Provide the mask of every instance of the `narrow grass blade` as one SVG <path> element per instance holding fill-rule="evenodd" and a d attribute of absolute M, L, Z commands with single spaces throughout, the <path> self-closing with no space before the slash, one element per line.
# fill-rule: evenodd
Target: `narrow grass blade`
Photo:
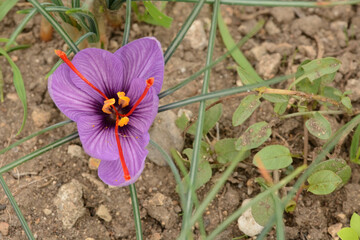
<path fill-rule="evenodd" d="M 93 32 L 95 35 L 90 36 L 88 40 L 89 42 L 94 43 L 98 42 L 100 38 L 97 20 L 94 16 L 90 11 L 79 8 L 75 8 L 77 9 L 70 9 L 65 12 L 68 16 L 70 16 L 77 20 L 78 24 L 87 32 Z"/>
<path fill-rule="evenodd" d="M 270 194 L 275 192 L 284 186 L 292 180 L 302 172 L 307 167 L 304 165 L 298 168 L 286 177 L 279 181 L 279 182 L 263 192 L 259 194 L 255 197 L 247 204 L 245 206 L 241 207 L 232 214 L 224 221 L 219 225 L 217 227 L 213 232 L 211 232 L 207 239 L 207 240 L 211 240 L 213 239 L 224 230 L 230 224 L 234 221 L 249 208 L 253 205 L 258 202 L 262 199 Z"/>
<path fill-rule="evenodd" d="M 131 5 L 131 0 L 126 0 L 126 10 L 125 25 L 124 29 L 123 36 L 122 46 L 126 45 L 128 43 L 129 35 L 131 27 L 131 9 L 132 3 Z"/>
<path fill-rule="evenodd" d="M 21 132 L 25 125 L 27 116 L 27 106 L 26 93 L 24 84 L 22 76 L 20 71 L 16 64 L 14 63 L 10 57 L 6 52 L 4 49 L 0 48 L 0 54 L 1 54 L 6 58 L 10 65 L 12 69 L 13 73 L 13 80 L 16 91 L 19 97 L 23 107 L 23 119 L 22 124 L 18 132 L 17 131 L 17 136 Z"/>
<path fill-rule="evenodd" d="M 136 234 L 136 238 L 137 240 L 141 240 L 143 239 L 141 223 L 141 220 L 139 208 L 139 204 L 136 191 L 135 184 L 130 184 L 129 187 L 132 204 L 134 217 L 135 221 Z"/>
<path fill-rule="evenodd" d="M 29 0 L 29 2 L 33 4 L 33 5 L 37 10 L 40 13 L 50 22 L 53 27 L 60 35 L 63 39 L 68 45 L 72 50 L 75 54 L 76 53 L 80 50 L 78 48 L 69 36 L 60 25 L 41 5 L 37 0 Z"/>
<path fill-rule="evenodd" d="M 28 140 L 32 139 L 32 138 L 42 134 L 49 131 L 65 125 L 70 123 L 74 121 L 71 120 L 68 120 L 60 122 L 48 127 L 43 129 L 28 136 L 22 139 L 17 141 L 9 146 L 1 150 L 0 149 L 0 154 L 2 154 L 6 152 Z"/>
<path fill-rule="evenodd" d="M 263 27 L 264 23 L 264 21 L 259 21 L 253 29 L 243 38 L 234 46 L 231 49 L 211 63 L 200 70 L 191 76 L 180 83 L 162 92 L 158 95 L 160 99 L 164 97 L 173 93 L 183 87 L 187 84 L 194 80 L 207 70 L 210 69 L 222 61 L 238 48 L 239 48 L 243 45 L 253 36 Z"/>
<path fill-rule="evenodd" d="M 110 0 L 109 3 L 110 1 L 109 5 L 110 3 L 110 8 L 108 9 L 113 10 L 118 10 L 121 6 L 123 2 L 125 2 L 125 0 L 123 1 L 121 0 Z"/>
<path fill-rule="evenodd" d="M 3 19 L 10 10 L 15 6 L 18 1 L 19 0 L 7 0 L 3 2 L 0 6 L 0 21 L 4 20 Z"/>
<path fill-rule="evenodd" d="M 25 232 L 25 233 L 29 240 L 35 240 L 34 236 L 33 236 L 31 231 L 23 215 L 14 198 L 11 193 L 11 192 L 6 183 L 1 173 L 0 176 L 0 183 L 12 206 L 13 207 L 16 214 L 19 219 L 22 226 Z"/>
<path fill-rule="evenodd" d="M 52 68 L 45 77 L 46 80 L 63 62 L 60 58 L 58 61 Z M 85 34 L 78 39 L 75 43 L 77 45 L 78 45 L 84 40 L 92 35 L 94 35 L 94 33 L 90 32 L 89 32 Z M 73 52 L 70 48 L 67 52 L 66 50 L 66 55 L 68 55 L 72 53 Z"/>
<path fill-rule="evenodd" d="M 71 1 L 72 7 L 73 8 L 80 8 L 80 0 L 73 0 Z"/>
<path fill-rule="evenodd" d="M 203 132 L 203 128 L 205 116 L 205 101 L 201 101 L 200 103 L 197 124 L 196 132 L 194 141 L 193 146 L 193 151 L 192 160 L 189 173 L 189 183 L 188 192 L 185 201 L 184 211 L 185 215 L 183 218 L 182 235 L 187 236 L 191 229 L 190 219 L 193 206 L 193 195 L 197 172 L 198 168 L 198 164 L 200 155 L 200 149 Z M 216 27 L 217 15 L 219 11 L 219 0 L 216 0 L 213 9 L 213 13 L 207 54 L 206 65 L 208 65 L 211 63 L 215 41 L 216 31 Z M 207 70 L 204 75 L 204 80 L 201 93 L 206 94 L 208 90 L 210 75 L 210 70 Z"/>
<path fill-rule="evenodd" d="M 293 75 L 287 75 L 285 76 L 277 77 L 270 80 L 265 81 L 261 83 L 254 84 L 245 86 L 231 88 L 223 90 L 216 91 L 211 93 L 203 94 L 202 94 L 172 103 L 164 105 L 159 107 L 158 112 L 161 112 L 180 107 L 188 105 L 197 102 L 226 96 L 236 94 L 241 92 L 250 91 L 253 89 L 258 88 L 263 86 L 267 86 L 281 82 L 293 77 Z"/>
<path fill-rule="evenodd" d="M 0 102 L 3 102 L 4 100 L 3 88 L 4 86 L 3 74 L 0 66 Z"/>
<path fill-rule="evenodd" d="M 46 152 L 62 145 L 68 142 L 77 138 L 79 137 L 78 132 L 75 132 L 71 134 L 41 148 L 35 151 L 8 164 L 0 168 L 0 174 L 1 174 L 10 170 L 34 158 Z"/>
<path fill-rule="evenodd" d="M 68 16 L 62 12 L 59 12 L 59 15 L 64 22 L 69 24 L 73 23 L 72 22 L 69 16 Z M 57 6 L 64 7 L 62 0 L 50 0 Z"/>
<path fill-rule="evenodd" d="M 248 61 L 241 51 L 237 48 L 236 50 L 231 53 L 231 55 L 233 58 L 246 74 L 243 74 L 247 76 L 241 77 L 241 80 L 245 85 L 258 83 L 263 81 L 260 77 L 256 72 L 252 66 Z M 218 22 L 219 30 L 225 45 L 228 50 L 233 48 L 236 45 L 220 13 L 218 15 Z"/>
<path fill-rule="evenodd" d="M 199 0 L 194 8 L 190 14 L 180 30 L 173 41 L 171 43 L 164 54 L 164 58 L 165 64 L 167 63 L 185 36 L 185 35 L 190 27 L 202 8 L 205 2 L 205 0 Z"/>

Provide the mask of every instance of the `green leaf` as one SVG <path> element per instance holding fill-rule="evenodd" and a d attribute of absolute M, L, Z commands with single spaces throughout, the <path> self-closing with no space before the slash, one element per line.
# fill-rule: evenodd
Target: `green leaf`
<path fill-rule="evenodd" d="M 162 26 L 168 28 L 171 26 L 173 20 L 174 19 L 168 16 L 163 13 L 149 1 L 144 1 L 143 3 L 145 7 L 149 14 L 150 15 L 145 15 L 143 19 L 142 20 L 146 22 L 151 24 L 156 25 Z M 147 17 L 147 16 L 151 16 L 152 17 Z"/>
<path fill-rule="evenodd" d="M 322 77 L 326 76 L 326 80 L 328 81 L 329 79 L 328 74 L 332 74 L 336 72 L 337 72 L 341 65 L 341 62 L 337 59 L 332 57 L 328 57 L 326 58 L 318 59 L 310 61 L 305 62 L 305 63 L 300 65 L 299 68 L 303 69 L 301 76 L 297 77 L 295 81 L 298 82 L 303 81 L 301 80 L 308 79 L 313 84 L 314 80 L 319 79 Z"/>
<path fill-rule="evenodd" d="M 359 156 L 360 154 L 359 141 L 360 143 L 360 125 L 358 125 L 356 129 L 351 142 L 350 153 L 350 160 L 355 163 L 360 164 Z"/>
<path fill-rule="evenodd" d="M 285 168 L 291 164 L 293 160 L 292 159 L 289 149 L 281 145 L 270 145 L 272 146 L 267 146 L 259 151 L 254 157 L 253 160 L 253 164 L 257 166 L 258 166 L 259 159 L 262 163 L 263 163 L 265 168 L 268 170 L 274 170 L 278 169 Z"/>
<path fill-rule="evenodd" d="M 296 84 L 297 89 L 303 92 L 315 94 L 317 94 L 319 90 L 321 82 L 321 79 L 317 79 L 312 82 L 310 80 L 306 79 L 303 80 Z"/>
<path fill-rule="evenodd" d="M 336 88 L 328 86 L 325 86 L 323 89 L 323 91 L 322 95 L 328 98 L 334 99 L 334 100 L 339 102 L 340 101 L 341 101 L 342 92 Z"/>
<path fill-rule="evenodd" d="M 0 21 L 4 20 L 3 19 L 10 10 L 15 6 L 18 1 L 19 0 L 5 0 L 7 1 L 3 2 L 2 3 L 0 6 Z"/>
<path fill-rule="evenodd" d="M 271 133 L 271 128 L 268 123 L 263 121 L 264 122 L 259 122 L 252 125 L 242 134 L 236 142 L 235 145 L 237 150 L 248 150 L 253 149 L 258 147 L 262 144 L 270 137 Z"/>
<path fill-rule="evenodd" d="M 254 204 L 251 208 L 251 212 L 255 220 L 259 225 L 264 226 L 266 225 L 275 212 L 275 205 L 271 195 L 269 195 L 265 197 L 258 202 Z"/>
<path fill-rule="evenodd" d="M 341 103 L 348 109 L 352 109 L 352 106 L 351 101 L 349 97 L 342 97 L 341 99 Z"/>
<path fill-rule="evenodd" d="M 324 140 L 329 138 L 331 135 L 331 126 L 328 120 L 318 112 L 316 112 L 312 115 L 314 116 L 308 120 L 307 120 L 305 124 L 310 133 L 316 137 L 317 137 Z"/>
<path fill-rule="evenodd" d="M 328 170 L 321 170 L 312 174 L 308 179 L 309 185 L 310 183 L 308 190 L 309 191 L 317 195 L 324 195 L 333 192 L 342 181 L 342 179 L 332 171 Z"/>
<path fill-rule="evenodd" d="M 354 229 L 357 233 L 358 237 L 360 237 L 360 216 L 358 214 L 354 213 L 353 214 L 350 221 L 350 227 Z"/>
<path fill-rule="evenodd" d="M 206 111 L 205 116 L 203 128 L 203 135 L 207 134 L 215 125 L 219 120 L 221 116 L 222 112 L 222 104 L 217 104 Z M 188 133 L 195 135 L 196 131 L 197 123 L 197 121 L 189 128 Z M 208 106 L 217 100 L 210 100 L 212 101 L 207 101 L 207 106 Z"/>
<path fill-rule="evenodd" d="M 86 30 L 86 32 L 92 32 L 96 35 L 89 36 L 87 40 L 91 43 L 95 43 L 99 41 L 100 37 L 97 20 L 91 12 L 87 10 L 85 10 L 81 8 L 72 8 L 74 9 L 70 9 L 65 12 L 67 15 L 72 17 L 77 20 L 80 26 Z"/>
<path fill-rule="evenodd" d="M 274 106 L 274 112 L 278 114 L 279 115 L 280 115 L 284 114 L 287 108 L 288 102 L 283 102 L 285 103 L 275 103 Z"/>
<path fill-rule="evenodd" d="M 288 103 L 288 97 L 284 95 L 274 94 L 263 94 L 262 97 L 268 101 L 269 101 L 273 103 Z"/>
<path fill-rule="evenodd" d="M 189 121 L 189 120 L 185 113 L 183 113 L 180 117 L 176 119 L 175 123 L 178 128 L 183 131 L 185 130 Z"/>
<path fill-rule="evenodd" d="M 225 164 L 232 161 L 237 155 L 239 151 L 235 149 L 235 145 L 236 139 L 234 138 L 229 138 L 225 139 L 222 139 L 216 142 L 215 145 L 215 151 L 217 155 L 217 161 L 222 164 Z M 248 150 L 243 156 L 241 160 L 240 161 L 249 157 L 250 153 Z"/>
<path fill-rule="evenodd" d="M 337 187 L 339 188 L 346 184 L 349 180 L 351 176 L 351 170 L 350 166 L 347 165 L 346 161 L 340 158 L 336 158 L 334 159 L 330 159 L 319 164 L 314 168 L 313 173 L 323 170 L 329 170 L 333 172 L 339 176 L 342 180 L 342 183 Z"/>
<path fill-rule="evenodd" d="M 6 58 L 10 65 L 12 69 L 13 73 L 13 80 L 16 91 L 22 103 L 23 107 L 23 119 L 22 124 L 17 134 L 18 136 L 22 130 L 24 128 L 27 116 L 27 106 L 26 93 L 24 84 L 22 76 L 20 71 L 16 64 L 14 63 L 10 57 L 6 52 L 4 49 L 0 48 L 0 54 L 1 54 Z"/>
<path fill-rule="evenodd" d="M 241 100 L 240 104 L 233 114 L 232 122 L 233 126 L 237 126 L 242 124 L 245 120 L 249 118 L 255 110 L 259 107 L 261 103 L 259 99 L 260 99 L 260 96 L 256 95 L 250 95 Z"/>
<path fill-rule="evenodd" d="M 342 228 L 338 233 L 337 231 L 337 235 L 343 240 L 359 240 L 359 238 L 356 231 L 352 228 L 346 227 L 347 228 Z"/>
<path fill-rule="evenodd" d="M 243 54 L 238 48 L 231 53 L 231 55 L 233 58 L 241 68 L 238 72 L 242 81 L 244 85 L 253 84 L 263 82 L 263 81 L 259 75 L 257 74 L 255 70 Z M 225 45 L 228 50 L 233 48 L 236 45 L 221 15 L 221 13 L 219 10 L 218 17 L 218 25 L 221 36 Z"/>

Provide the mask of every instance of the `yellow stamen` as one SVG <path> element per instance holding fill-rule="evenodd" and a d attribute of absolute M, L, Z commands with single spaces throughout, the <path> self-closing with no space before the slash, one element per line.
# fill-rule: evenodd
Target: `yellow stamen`
<path fill-rule="evenodd" d="M 102 108 L 102 111 L 108 114 L 111 114 L 110 108 L 114 103 L 115 105 L 115 99 L 113 98 L 107 100 L 106 101 L 105 99 L 104 104 Z"/>
<path fill-rule="evenodd" d="M 120 119 L 118 123 L 119 126 L 122 127 L 128 124 L 129 120 L 129 118 L 128 117 L 124 117 Z"/>
<path fill-rule="evenodd" d="M 126 97 L 124 92 L 119 92 L 117 93 L 119 100 L 118 104 L 122 106 L 123 108 L 129 105 L 130 99 L 129 97 Z"/>

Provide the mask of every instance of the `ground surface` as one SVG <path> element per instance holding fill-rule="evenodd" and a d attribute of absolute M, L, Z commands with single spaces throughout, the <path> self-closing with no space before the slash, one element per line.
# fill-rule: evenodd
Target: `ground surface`
<path fill-rule="evenodd" d="M 22 165 L 4 176 L 35 236 L 40 239 L 135 239 L 135 235 L 130 196 L 127 188 L 111 188 L 99 181 L 96 170 L 89 169 L 89 156 L 82 151 L 80 141 L 76 140 L 55 149 Z M 360 25 L 360 6 L 346 6 L 329 9 L 289 9 L 223 6 L 222 13 L 236 42 L 246 34 L 261 17 L 267 21 L 265 28 L 245 45 L 242 50 L 261 75 L 267 79 L 274 76 L 294 72 L 298 64 L 305 59 L 326 56 L 335 56 L 344 62 L 334 84 L 342 89 L 350 88 L 359 93 Z M 12 73 L 4 58 L 0 58 L 5 84 L 4 88 L 5 100 L 0 106 L 0 148 L 5 147 L 19 139 L 45 127 L 67 119 L 54 105 L 47 92 L 47 81 L 43 79 L 57 59 L 52 50 L 58 48 L 63 49 L 64 43 L 56 33 L 50 42 L 44 43 L 39 40 L 39 29 L 41 17 L 37 16 L 28 25 L 18 39 L 18 43 L 31 43 L 33 47 L 10 54 L 22 72 L 26 88 L 29 107 L 29 116 L 24 130 L 20 136 L 14 137 L 22 120 L 22 108 L 12 83 Z M 349 184 L 330 195 L 320 197 L 304 192 L 294 213 L 285 215 L 285 222 L 288 239 L 332 239 L 327 228 L 337 223 L 348 225 L 351 214 L 355 211 L 360 212 L 360 179 L 360 167 L 350 163 L 353 173 Z M 144 172 L 136 184 L 140 206 L 145 239 L 175 239 L 181 228 L 181 210 L 175 188 L 176 184 L 169 168 L 147 161 Z M 258 175 L 249 158 L 237 169 L 208 209 L 204 217 L 205 228 L 210 231 L 241 205 L 243 200 L 254 196 L 260 191 L 254 180 Z M 206 48 L 190 45 L 202 40 L 190 36 L 180 46 L 165 68 L 165 77 L 163 89 L 167 89 L 198 70 L 205 64 Z M 175 3 L 167 6 L 166 13 L 174 18 L 172 29 L 166 29 L 137 22 L 135 18 L 131 29 L 130 40 L 146 36 L 156 36 L 165 50 L 192 9 L 193 4 Z M 243 126 L 234 128 L 231 124 L 231 116 L 240 100 L 236 98 L 226 102 L 220 124 L 220 137 L 238 137 L 251 122 L 274 119 L 271 104 L 265 103 Z M 0 167 L 76 130 L 73 123 L 37 137 L 0 156 Z M 271 138 L 271 143 L 288 144 L 292 153 L 303 153 L 303 123 L 301 117 L 278 123 L 273 131 L 278 133 Z M 0 239 L 27 239 L 5 195 L 0 193 Z M 231 58 L 212 69 L 210 91 L 236 86 L 239 80 Z M 171 96 L 161 100 L 160 105 L 199 94 L 202 82 L 201 78 Z M 23 17 L 12 11 L 0 24 L 1 37 L 8 37 Z M 108 27 L 109 50 L 114 51 L 121 45 L 123 26 L 117 29 Z M 73 215 L 79 214 L 79 218 L 74 224 L 71 216 L 61 215 L 57 209 L 64 201 L 58 199 L 57 194 L 63 199 L 70 195 L 73 201 L 66 203 L 73 207 Z M 205 6 L 198 18 L 198 23 L 208 37 L 211 15 L 211 6 Z M 243 235 L 234 222 L 218 239 L 230 239 Z M 221 38 L 218 34 L 214 54 L 216 58 L 226 51 Z M 321 143 L 310 137 L 310 162 Z M 338 156 L 348 160 L 349 138 L 340 149 Z M 350 120 L 345 116 L 329 117 L 336 127 Z M 198 190 L 200 198 L 211 188 L 215 180 Z M 186 107 L 196 115 L 197 105 Z M 358 94 L 353 94 L 352 101 L 359 100 Z M 73 226 L 65 229 L 64 218 L 68 226 Z M 294 159 L 300 164 L 303 159 Z M 215 178 L 219 174 L 214 170 Z M 124 15 L 124 8 L 119 12 Z"/>

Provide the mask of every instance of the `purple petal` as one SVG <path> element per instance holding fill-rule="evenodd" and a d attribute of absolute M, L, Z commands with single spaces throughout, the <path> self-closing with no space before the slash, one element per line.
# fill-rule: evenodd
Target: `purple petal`
<path fill-rule="evenodd" d="M 153 122 L 158 111 L 159 99 L 152 85 L 145 97 L 129 117 L 129 121 L 128 125 L 133 127 L 137 129 L 141 132 L 147 132 Z M 137 78 L 133 80 L 127 93 L 127 95 L 130 99 L 130 109 L 140 97 L 142 94 L 146 86 L 146 79 Z"/>
<path fill-rule="evenodd" d="M 115 135 L 115 125 L 113 126 L 107 124 L 104 114 L 99 114 L 97 115 L 81 117 L 77 122 L 77 125 L 80 139 L 82 143 L 84 149 L 87 154 L 95 158 L 106 160 L 115 160 L 119 158 L 119 155 Z"/>
<path fill-rule="evenodd" d="M 129 43 L 118 50 L 114 54 L 119 57 L 122 61 L 125 69 L 124 73 L 126 89 L 128 89 L 129 85 L 132 84 L 131 81 L 136 78 L 143 78 L 147 79 L 153 77 L 154 77 L 155 81 L 153 86 L 156 90 L 156 95 L 160 92 L 162 85 L 164 74 L 164 62 L 163 55 L 160 43 L 154 38 L 147 37 L 149 38 L 142 38 Z"/>
<path fill-rule="evenodd" d="M 48 90 L 51 97 L 59 109 L 69 118 L 74 121 L 76 121 L 81 117 L 87 115 L 93 115 L 97 113 L 99 107 L 102 107 L 97 101 L 85 92 L 75 86 L 70 77 L 70 70 L 66 64 L 61 64 L 57 69 L 49 78 L 48 83 Z"/>
<path fill-rule="evenodd" d="M 125 186 L 129 185 L 133 183 L 138 179 L 142 172 L 144 168 L 146 156 L 148 152 L 145 148 L 149 141 L 149 134 L 147 133 L 142 136 L 137 138 L 133 137 L 124 137 L 120 138 L 121 143 L 124 154 L 124 156 L 131 178 L 129 181 L 125 181 L 124 176 L 123 170 L 119 159 L 114 161 L 104 161 L 102 160 L 98 169 L 98 175 L 106 184 L 114 186 Z"/>
<path fill-rule="evenodd" d="M 113 54 L 105 50 L 92 48 L 88 48 L 83 50 L 76 54 L 72 62 L 73 64 L 85 78 L 109 98 L 115 97 L 118 91 L 122 91 L 123 87 L 123 65 L 121 61 Z M 71 70 L 70 76 L 75 85 L 92 96 L 98 101 L 103 104 L 105 98 L 99 94 L 99 93 L 86 83 Z"/>

